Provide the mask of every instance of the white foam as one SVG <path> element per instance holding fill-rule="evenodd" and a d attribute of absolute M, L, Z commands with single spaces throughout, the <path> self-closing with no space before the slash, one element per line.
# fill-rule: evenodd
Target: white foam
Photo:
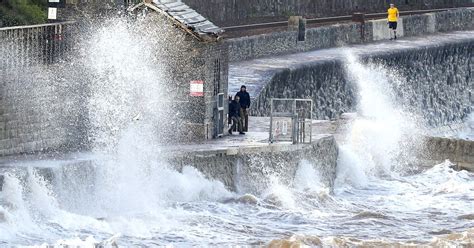
<path fill-rule="evenodd" d="M 366 181 L 366 177 L 379 176 L 385 176 L 394 173 L 394 168 L 402 166 L 397 163 L 397 157 L 404 150 L 403 140 L 417 132 L 416 125 L 411 116 L 405 114 L 402 107 L 395 101 L 393 88 L 397 87 L 402 79 L 394 71 L 390 71 L 381 65 L 374 64 L 364 65 L 357 61 L 356 57 L 349 52 L 346 53 L 347 60 L 346 67 L 348 77 L 357 86 L 358 98 L 358 115 L 350 125 L 339 161 L 341 167 L 337 171 L 343 175 L 338 176 L 340 182 L 349 181 L 356 184 L 363 185 Z"/>
<path fill-rule="evenodd" d="M 313 166 L 309 161 L 305 160 L 301 161 L 300 161 L 298 169 L 295 175 L 295 188 L 298 190 L 321 190 L 327 187 L 321 182 L 321 178 L 320 174 Z"/>

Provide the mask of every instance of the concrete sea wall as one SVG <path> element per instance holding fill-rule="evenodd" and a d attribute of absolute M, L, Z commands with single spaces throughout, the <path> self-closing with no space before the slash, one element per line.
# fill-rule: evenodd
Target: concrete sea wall
<path fill-rule="evenodd" d="M 371 42 L 385 39 L 389 39 L 389 31 L 387 27 L 386 20 L 374 20 L 366 23 L 364 27 L 364 37 L 361 36 L 361 24 L 355 23 L 346 23 L 307 29 L 305 41 L 297 41 L 298 33 L 295 31 L 277 32 L 233 39 L 228 40 L 229 50 L 229 60 L 234 62 L 264 57 L 309 51 L 319 49 Z M 399 25 L 399 37 L 424 35 L 439 32 L 444 32 L 462 30 L 469 30 L 474 28 L 474 8 L 470 8 L 420 15 L 406 16 L 401 19 Z"/>
<path fill-rule="evenodd" d="M 320 174 L 323 181 L 327 186 L 332 186 L 336 175 L 336 171 L 338 152 L 336 141 L 333 136 L 326 136 L 318 139 L 311 144 L 287 145 L 273 145 L 256 147 L 248 146 L 223 149 L 201 152 L 191 152 L 175 153 L 167 158 L 169 164 L 172 164 L 179 172 L 185 166 L 192 166 L 196 168 L 209 178 L 213 178 L 222 182 L 231 190 L 257 193 L 267 187 L 270 182 L 272 176 L 279 178 L 281 183 L 292 185 L 297 170 L 300 164 L 306 162 L 310 163 Z"/>
<path fill-rule="evenodd" d="M 395 3 L 400 10 L 409 10 L 465 6 L 472 3 L 472 1 L 466 0 L 442 1 L 444 0 L 395 0 L 389 1 L 367 0 L 325 0 L 321 1 L 307 0 L 279 0 L 281 1 L 270 0 L 182 0 L 187 4 L 220 26 L 227 26 L 240 24 L 255 23 L 263 21 L 276 20 L 286 20 L 288 16 L 295 15 L 311 17 L 325 17 L 343 15 L 349 15 L 354 12 L 377 13 L 384 12 L 388 7 L 390 2 Z"/>
<path fill-rule="evenodd" d="M 468 38 L 455 41 L 447 36 L 443 42 L 434 42 L 430 44 L 408 46 L 401 44 L 399 49 L 384 49 L 384 45 L 362 46 L 354 48 L 363 62 L 382 64 L 387 68 L 389 74 L 396 75 L 402 80 L 390 86 L 395 93 L 395 97 L 407 111 L 419 113 L 427 124 L 431 126 L 440 126 L 464 118 L 472 111 L 474 82 L 472 75 L 474 62 L 474 40 Z M 252 107 L 252 114 L 266 116 L 269 112 L 271 98 L 311 98 L 314 102 L 314 116 L 318 119 L 333 119 L 345 112 L 354 111 L 356 99 L 355 90 L 356 86 L 348 76 L 344 67 L 344 58 L 340 51 L 334 48 L 332 57 L 326 53 L 317 51 L 307 54 L 306 57 L 315 59 L 311 61 L 302 60 L 299 64 L 292 64 L 292 61 L 302 57 L 297 55 L 281 58 L 290 65 L 284 68 L 275 69 L 270 66 L 268 79 L 257 94 Z M 418 44 L 416 39 L 412 44 Z"/>
<path fill-rule="evenodd" d="M 424 120 L 431 126 L 445 125 L 464 118 L 471 112 L 474 101 L 474 79 L 473 75 L 474 67 L 474 40 L 459 43 L 455 42 L 413 50 L 409 49 L 395 52 L 389 52 L 375 56 L 368 61 L 376 61 L 384 63 L 386 67 L 395 69 L 399 76 L 404 79 L 400 83 L 394 87 L 399 102 L 408 111 L 418 113 L 422 115 Z"/>
<path fill-rule="evenodd" d="M 229 60 L 234 62 L 263 57 L 294 53 L 332 47 L 341 46 L 348 44 L 357 44 L 372 40 L 370 31 L 372 24 L 368 22 L 365 27 L 365 38 L 362 38 L 360 31 L 362 25 L 355 23 L 347 23 L 308 29 L 307 28 L 305 41 L 297 41 L 298 32 L 294 31 L 278 32 L 253 36 L 239 38 L 228 40 L 229 50 Z"/>
<path fill-rule="evenodd" d="M 318 119 L 332 119 L 337 118 L 340 114 L 353 111 L 356 101 L 354 84 L 350 83 L 345 74 L 343 62 L 338 60 L 329 60 L 316 63 L 308 64 L 295 68 L 290 68 L 277 72 L 252 103 L 252 114 L 260 116 L 269 116 L 270 110 L 270 98 L 298 98 L 305 99 L 310 98 L 314 100 L 313 113 L 313 118 Z"/>
<path fill-rule="evenodd" d="M 329 187 L 333 185 L 335 179 L 338 153 L 338 149 L 334 137 L 328 135 L 317 139 L 311 144 L 302 144 L 298 145 L 282 144 L 240 147 L 221 149 L 209 149 L 205 151 L 187 152 L 174 151 L 163 152 L 163 163 L 181 172 L 184 166 L 193 166 L 208 179 L 220 181 L 231 191 L 250 193 L 259 193 L 270 185 L 272 177 L 278 178 L 280 183 L 290 185 L 294 183 L 296 171 L 302 163 L 307 163 L 320 173 L 322 182 Z M 29 177 L 35 175 L 45 179 L 54 191 L 59 202 L 73 209 L 77 202 L 86 199 L 93 199 L 94 192 L 102 185 L 103 175 L 100 177 L 102 166 L 95 159 L 86 155 L 72 154 L 61 157 L 43 158 L 37 156 L 23 157 L 9 160 L 5 159 L 0 161 L 0 205 L 2 205 L 1 193 L 5 174 L 12 174 L 26 182 Z M 111 182 L 125 184 L 128 182 L 115 182 Z"/>
<path fill-rule="evenodd" d="M 474 141 L 436 137 L 425 137 L 422 142 L 420 148 L 419 146 L 418 158 L 420 161 L 424 161 L 426 165 L 431 166 L 434 164 L 438 164 L 443 162 L 447 159 L 456 165 L 456 169 L 463 169 L 471 171 L 474 171 Z"/>

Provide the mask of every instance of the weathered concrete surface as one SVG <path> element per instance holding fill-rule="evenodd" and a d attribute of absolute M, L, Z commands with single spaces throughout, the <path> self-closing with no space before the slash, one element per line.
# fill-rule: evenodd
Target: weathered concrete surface
<path fill-rule="evenodd" d="M 220 139 L 185 145 L 170 145 L 159 147 L 157 151 L 162 163 L 179 171 L 185 166 L 193 166 L 208 178 L 220 181 L 229 189 L 235 191 L 245 191 L 245 193 L 256 193 L 268 186 L 273 175 L 278 177 L 281 183 L 291 185 L 299 165 L 306 162 L 311 164 L 320 173 L 322 181 L 330 187 L 335 179 L 338 151 L 336 141 L 332 135 L 328 134 L 333 132 L 329 124 L 325 122 L 315 122 L 313 134 L 313 143 L 294 145 L 287 143 L 268 144 L 269 118 L 251 118 L 250 123 L 253 131 L 244 136 L 238 135 L 225 137 Z M 6 173 L 13 173 L 24 180 L 35 174 L 45 178 L 55 189 L 59 199 L 73 206 L 77 195 L 84 195 L 91 194 L 97 182 L 96 178 L 103 158 L 93 154 L 76 153 L 60 155 L 56 154 L 34 155 L 3 157 L 0 161 L 0 176 Z"/>
<path fill-rule="evenodd" d="M 336 141 L 332 135 L 334 131 L 329 123 L 314 121 L 313 126 L 313 142 L 309 144 L 303 144 L 293 145 L 288 142 L 269 144 L 269 118 L 263 117 L 251 117 L 249 121 L 250 131 L 245 135 L 234 135 L 203 143 L 180 146 L 168 146 L 160 148 L 161 153 L 167 162 L 180 171 L 186 165 L 195 167 L 208 177 L 221 181 L 231 190 L 257 193 L 258 191 L 266 188 L 270 182 L 272 176 L 277 176 L 282 182 L 291 186 L 297 169 L 302 162 L 309 162 L 320 173 L 325 184 L 331 186 L 335 178 L 338 152 Z"/>
<path fill-rule="evenodd" d="M 294 177 L 299 166 L 304 161 L 309 162 L 321 174 L 323 181 L 326 185 L 331 186 L 335 178 L 337 157 L 338 153 L 337 146 L 335 140 L 332 136 L 322 136 L 317 139 L 311 144 L 301 144 L 297 145 L 285 144 L 259 145 L 222 148 L 218 150 L 211 150 L 192 152 L 186 152 L 174 153 L 168 159 L 168 163 L 172 164 L 176 169 L 181 170 L 184 166 L 189 165 L 195 167 L 210 178 L 216 179 L 222 182 L 230 189 L 236 191 L 242 191 L 256 193 L 266 188 L 269 184 L 272 176 L 279 178 L 281 183 L 292 185 Z"/>
<path fill-rule="evenodd" d="M 474 172 L 474 141 L 467 140 L 446 138 L 438 137 L 425 137 L 422 142 L 419 152 L 418 151 L 419 157 L 418 158 L 428 164 L 438 164 L 448 160 L 455 164 L 458 169 L 462 169 L 469 170 Z"/>
<path fill-rule="evenodd" d="M 391 38 L 390 30 L 387 27 L 387 20 L 383 19 L 382 20 L 378 20 L 370 21 L 372 25 L 372 29 L 373 41 L 383 40 L 387 40 Z M 400 18 L 398 22 L 397 33 L 397 38 L 400 38 L 405 36 L 404 31 L 404 18 Z"/>
<path fill-rule="evenodd" d="M 343 46 L 354 44 L 366 43 L 390 38 L 386 20 L 378 20 L 368 21 L 364 27 L 364 38 L 361 37 L 361 25 L 357 23 L 344 23 L 314 28 L 310 28 L 306 30 L 306 38 L 304 42 L 297 42 L 297 32 L 285 31 L 239 38 L 228 40 L 229 50 L 229 60 L 234 62 L 264 57 L 293 53 L 310 51 L 320 49 Z M 404 37 L 432 34 L 438 32 L 444 32 L 464 30 L 472 30 L 474 27 L 474 8 L 467 8 L 420 15 L 404 16 L 399 20 L 398 31 L 398 37 Z"/>
<path fill-rule="evenodd" d="M 284 98 L 311 98 L 314 102 L 315 119 L 329 119 L 336 118 L 343 112 L 353 112 L 355 101 L 354 84 L 350 83 L 345 72 L 344 65 L 348 51 L 364 60 L 382 62 L 407 80 L 394 89 L 405 106 L 412 106 L 412 110 L 420 111 L 428 123 L 434 125 L 444 125 L 456 119 L 465 117 L 471 110 L 474 100 L 473 96 L 474 80 L 472 76 L 473 64 L 474 31 L 462 31 L 450 33 L 416 38 L 406 38 L 392 42 L 388 41 L 364 45 L 356 45 L 345 48 L 336 48 L 248 61 L 231 64 L 229 79 L 229 94 L 237 92 L 241 84 L 245 84 L 254 99 L 251 109 L 252 115 L 268 115 L 271 97 Z"/>
<path fill-rule="evenodd" d="M 266 34 L 231 39 L 226 41 L 229 47 L 229 61 L 240 61 L 270 56 L 293 53 L 308 51 L 318 49 L 343 46 L 347 44 L 357 44 L 372 40 L 372 23 L 366 23 L 364 37 L 361 36 L 361 25 L 357 23 L 343 23 L 338 24 L 307 29 L 305 41 L 297 41 L 298 31 L 293 31 L 277 32 Z"/>
<path fill-rule="evenodd" d="M 241 0 L 237 1 L 233 0 L 185 0 L 183 1 L 214 22 L 223 26 L 260 22 L 263 20 L 284 20 L 289 16 L 300 15 L 308 17 L 324 17 L 342 15 L 349 15 L 355 12 L 376 13 L 385 12 L 390 2 L 395 3 L 401 11 L 421 9 L 451 7 L 467 5 L 473 3 L 468 0 L 456 0 L 452 1 L 434 0 L 412 0 L 408 1 L 404 0 L 381 1 L 375 0 L 357 0 L 359 1 L 347 0 L 316 1 L 312 0 L 282 0 L 278 1 L 272 0 Z"/>

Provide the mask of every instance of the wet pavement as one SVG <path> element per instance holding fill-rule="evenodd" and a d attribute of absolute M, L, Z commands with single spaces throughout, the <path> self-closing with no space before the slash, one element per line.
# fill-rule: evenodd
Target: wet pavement
<path fill-rule="evenodd" d="M 291 145 L 291 142 L 277 142 L 270 144 L 269 139 L 270 121 L 270 117 L 259 117 L 249 116 L 249 131 L 244 135 L 239 135 L 237 131 L 230 135 L 227 132 L 230 126 L 226 125 L 224 136 L 214 140 L 208 140 L 196 143 L 175 145 L 176 146 L 164 146 L 163 149 L 167 151 L 171 150 L 188 151 L 200 151 L 223 150 L 230 148 L 248 147 L 259 147 L 272 145 L 274 146 Z M 312 140 L 315 141 L 320 138 L 333 135 L 337 132 L 338 122 L 336 121 L 325 121 L 313 120 L 312 131 Z"/>
<path fill-rule="evenodd" d="M 239 135 L 237 131 L 230 135 L 227 132 L 230 126 L 226 125 L 224 136 L 216 139 L 192 143 L 172 145 L 167 144 L 156 148 L 162 153 L 167 153 L 174 154 L 178 152 L 188 153 L 197 152 L 226 153 L 230 149 L 236 149 L 243 148 L 248 149 L 271 146 L 277 148 L 291 146 L 291 142 L 275 142 L 271 144 L 269 141 L 270 117 L 256 117 L 250 116 L 249 121 L 249 131 L 244 135 Z M 0 158 L 0 169 L 12 166 L 31 167 L 41 167 L 47 164 L 47 167 L 56 167 L 73 162 L 90 161 L 94 156 L 88 152 L 79 152 L 77 153 L 59 153 L 37 154 L 28 154 L 13 156 L 8 156 Z M 314 142 L 321 138 L 327 137 L 336 134 L 340 122 L 336 121 L 325 121 L 313 120 L 312 131 L 312 141 Z M 337 139 L 341 135 L 335 135 Z"/>

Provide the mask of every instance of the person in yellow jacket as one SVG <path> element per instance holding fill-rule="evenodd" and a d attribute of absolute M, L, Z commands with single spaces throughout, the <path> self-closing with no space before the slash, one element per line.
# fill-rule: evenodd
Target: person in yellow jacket
<path fill-rule="evenodd" d="M 390 40 L 394 39 L 398 39 L 397 38 L 396 32 L 398 19 L 399 17 L 399 13 L 398 9 L 393 5 L 395 4 L 390 4 L 390 7 L 387 12 L 388 12 L 388 23 L 390 31 Z"/>

